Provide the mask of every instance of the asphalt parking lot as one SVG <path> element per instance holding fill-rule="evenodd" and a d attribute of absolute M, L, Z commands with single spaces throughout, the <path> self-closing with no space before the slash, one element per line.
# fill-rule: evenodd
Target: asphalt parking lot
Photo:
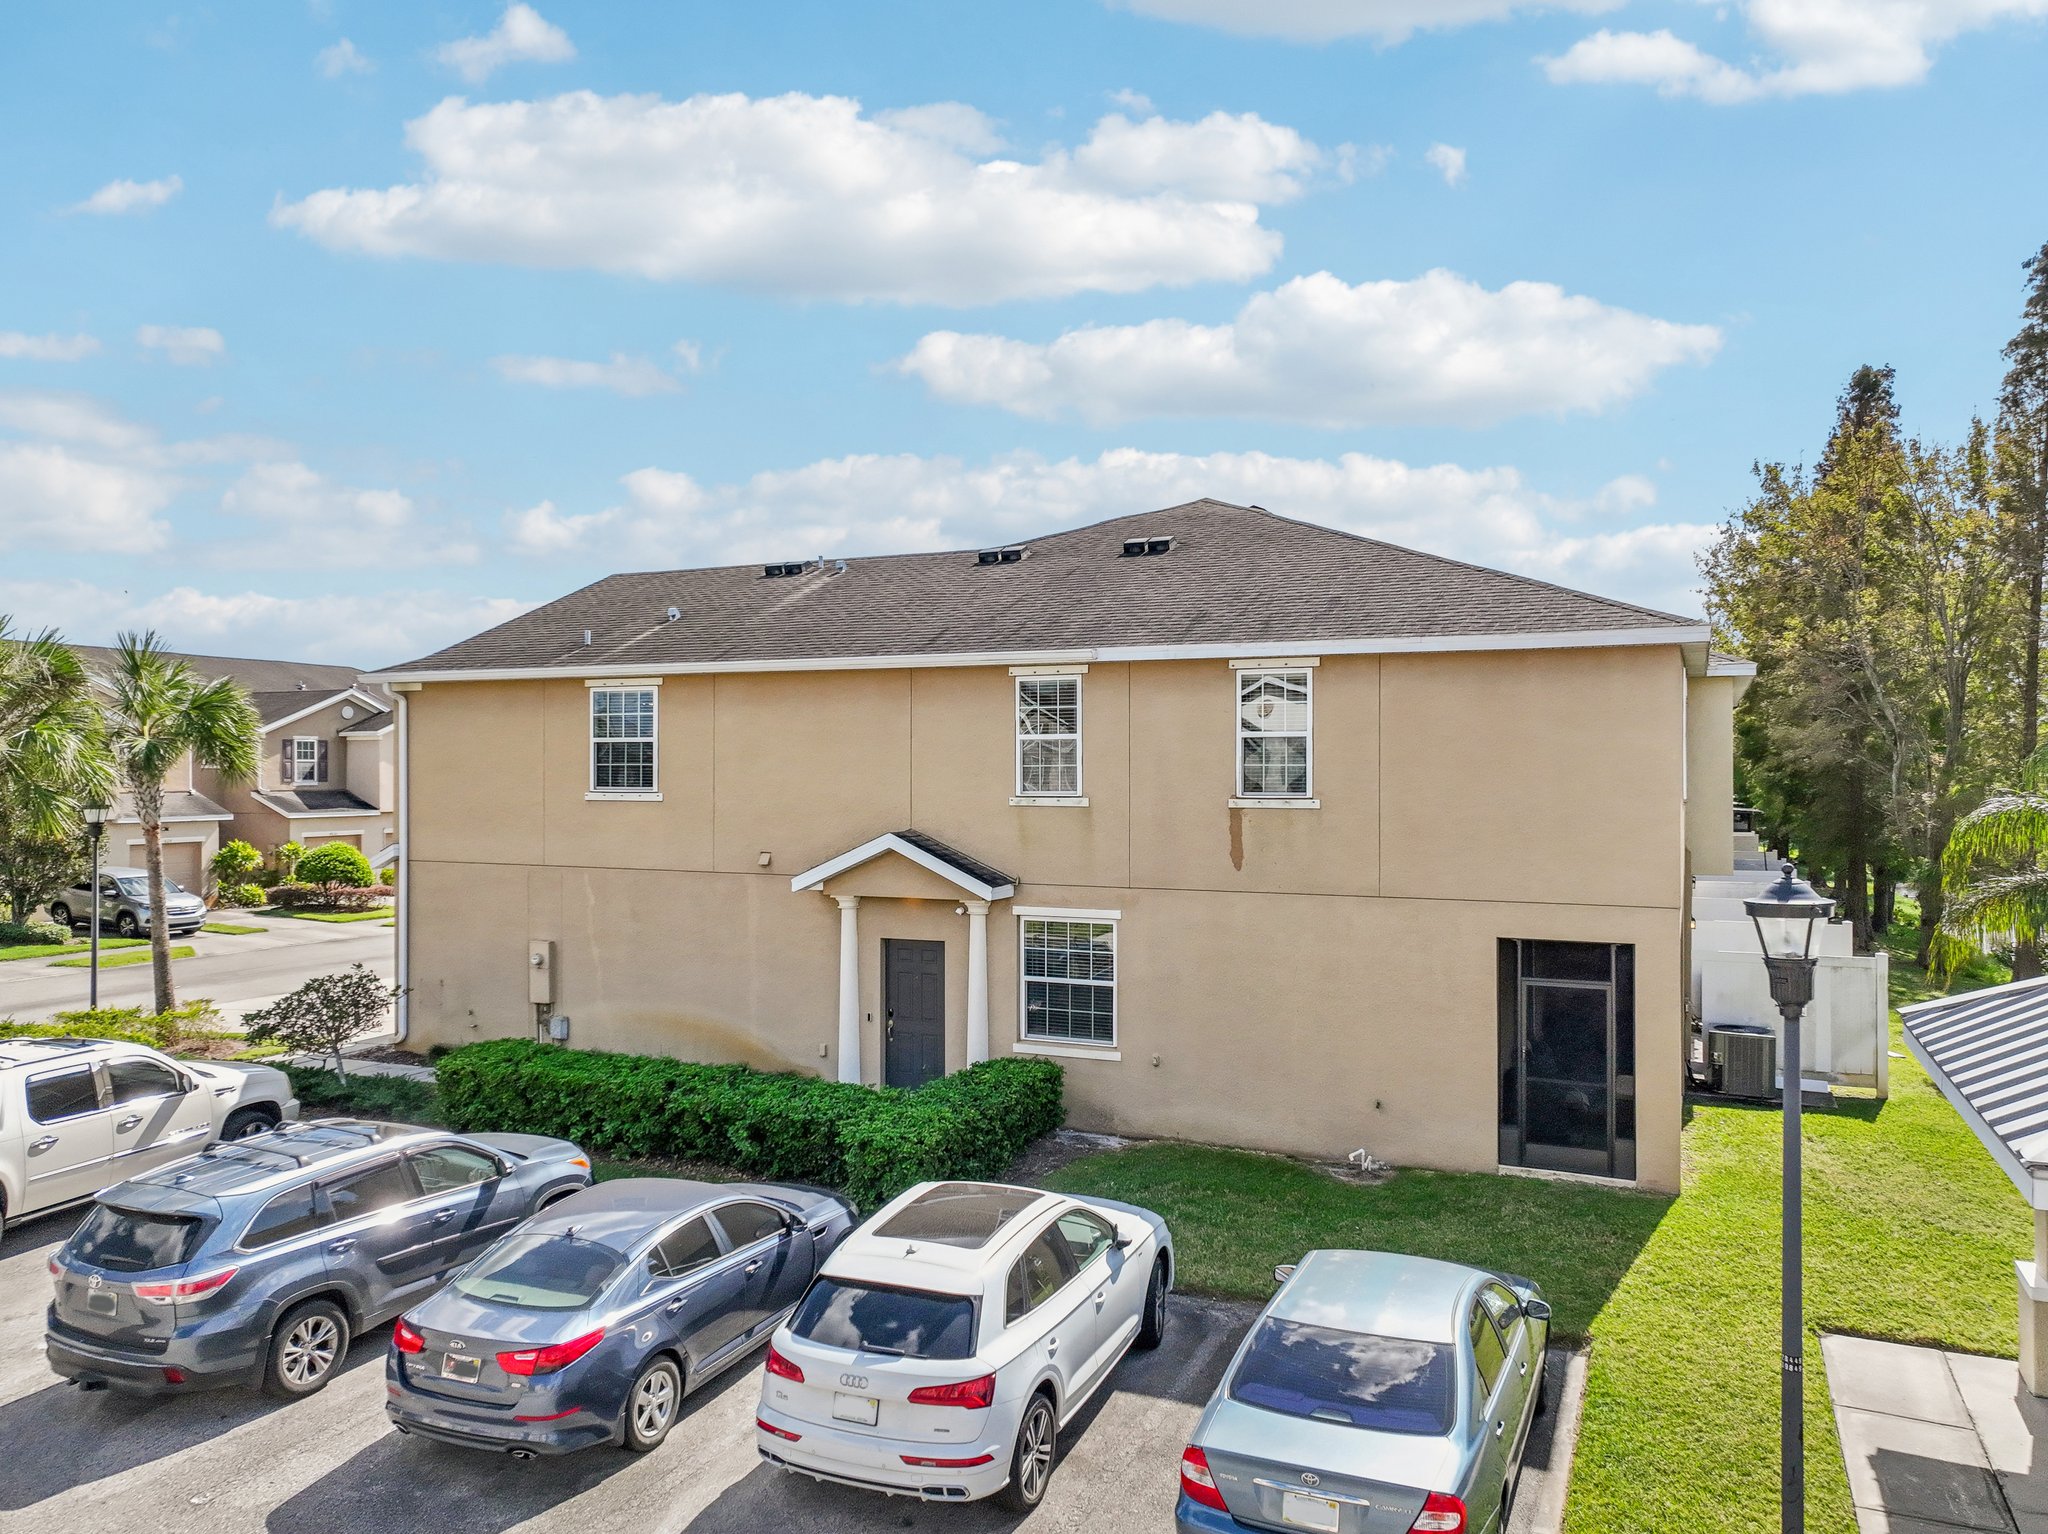
<path fill-rule="evenodd" d="M 1063 1438 L 1062 1455 L 1044 1505 L 1022 1524 L 990 1505 L 930 1506 L 817 1483 L 764 1467 L 753 1448 L 758 1354 L 692 1398 L 666 1444 L 647 1457 L 601 1448 L 563 1459 L 520 1462 L 401 1437 L 389 1430 L 382 1410 L 384 1327 L 353 1348 L 345 1371 L 320 1395 L 288 1405 L 242 1390 L 157 1399 L 77 1391 L 47 1371 L 41 1344 L 48 1257 L 76 1225 L 75 1213 L 26 1221 L 0 1241 L 0 1529 L 128 1534 L 191 1530 L 215 1534 L 504 1534 L 515 1529 L 563 1534 L 744 1534 L 921 1529 L 973 1534 L 997 1529 L 1171 1531 L 1180 1448 L 1257 1307 L 1175 1297 L 1166 1344 L 1155 1353 L 1130 1355 Z M 1548 1499 L 1542 1473 L 1524 1479 L 1515 1526 L 1544 1527 L 1531 1516 Z M 1543 1461 L 1556 1410 L 1540 1421 L 1531 1461 Z"/>

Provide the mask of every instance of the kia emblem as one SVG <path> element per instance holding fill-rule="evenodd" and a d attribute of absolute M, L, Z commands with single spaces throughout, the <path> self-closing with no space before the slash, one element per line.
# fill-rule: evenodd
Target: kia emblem
<path fill-rule="evenodd" d="M 452 1351 L 462 1351 L 466 1350 L 466 1343 L 459 1339 L 451 1339 L 447 1345 L 448 1349 Z"/>
<path fill-rule="evenodd" d="M 1302 1483 L 1310 1487 L 1315 1487 L 1320 1484 L 1318 1476 L 1312 1472 L 1303 1472 L 1300 1476 Z"/>

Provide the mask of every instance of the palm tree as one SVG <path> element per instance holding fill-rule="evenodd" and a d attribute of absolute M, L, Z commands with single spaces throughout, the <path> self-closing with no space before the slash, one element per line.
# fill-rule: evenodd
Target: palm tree
<path fill-rule="evenodd" d="M 25 832 L 50 841 L 72 835 L 79 829 L 78 805 L 86 795 L 109 792 L 113 784 L 92 696 L 92 679 L 77 655 L 62 643 L 53 629 L 17 638 L 11 631 L 11 618 L 0 613 L 0 797 L 11 823 Z"/>
<path fill-rule="evenodd" d="M 1957 823 L 1943 857 L 1940 875 L 1947 905 L 1930 956 L 1930 969 L 1939 976 L 1951 974 L 1977 950 L 1983 933 L 2008 933 L 2022 946 L 2048 936 L 2048 745 L 2041 746 L 2022 765 L 2018 789 L 1999 792 Z"/>
<path fill-rule="evenodd" d="M 216 771 L 229 783 L 253 778 L 259 762 L 259 719 L 245 690 L 230 678 L 204 679 L 184 662 L 169 655 L 154 632 L 118 636 L 119 655 L 102 704 L 106 737 L 122 785 L 129 793 L 144 836 L 150 900 L 152 956 L 156 1009 L 167 1012 L 176 1004 L 171 978 L 162 848 L 163 783 L 172 768 L 189 753 L 196 763 Z"/>

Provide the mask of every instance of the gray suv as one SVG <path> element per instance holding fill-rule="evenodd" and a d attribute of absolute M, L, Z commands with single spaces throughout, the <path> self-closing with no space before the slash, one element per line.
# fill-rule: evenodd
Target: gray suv
<path fill-rule="evenodd" d="M 148 873 L 144 868 L 114 867 L 100 871 L 101 925 L 126 938 L 147 932 L 151 925 Z M 174 936 L 185 936 L 197 931 L 207 917 L 205 902 L 169 878 L 164 879 L 169 932 Z M 66 927 L 90 923 L 92 897 L 89 879 L 82 879 L 47 905 L 51 920 Z"/>
<path fill-rule="evenodd" d="M 159 1392 L 251 1383 L 289 1399 L 324 1387 L 355 1337 L 426 1298 L 440 1280 L 540 1209 L 591 1184 L 588 1157 L 570 1142 L 523 1134 L 469 1135 L 384 1123 L 323 1119 L 224 1144 L 102 1191 L 81 1226 L 50 1262 L 56 1291 L 47 1316 L 46 1353 L 54 1372 L 87 1387 Z"/>

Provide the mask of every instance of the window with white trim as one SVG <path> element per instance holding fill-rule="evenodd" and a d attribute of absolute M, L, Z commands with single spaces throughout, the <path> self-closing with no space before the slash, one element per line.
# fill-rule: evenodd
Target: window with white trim
<path fill-rule="evenodd" d="M 1305 798 L 1311 794 L 1312 671 L 1307 669 L 1242 670 L 1235 673 L 1238 703 L 1238 793 L 1240 797 Z"/>
<path fill-rule="evenodd" d="M 1020 676 L 1016 678 L 1016 718 L 1017 794 L 1021 797 L 1078 797 L 1081 793 L 1081 677 L 1074 675 L 1057 676 Z"/>
<path fill-rule="evenodd" d="M 1109 921 L 1021 917 L 1022 1038 L 1041 1042 L 1112 1046 L 1116 1043 L 1116 924 Z"/>
<path fill-rule="evenodd" d="M 313 737 L 294 737 L 285 739 L 283 754 L 284 781 L 287 786 L 320 784 L 328 781 L 328 765 L 329 743 L 324 739 Z"/>
<path fill-rule="evenodd" d="M 652 793 L 656 787 L 656 690 L 651 688 L 591 688 L 591 791 L 598 793 Z"/>

